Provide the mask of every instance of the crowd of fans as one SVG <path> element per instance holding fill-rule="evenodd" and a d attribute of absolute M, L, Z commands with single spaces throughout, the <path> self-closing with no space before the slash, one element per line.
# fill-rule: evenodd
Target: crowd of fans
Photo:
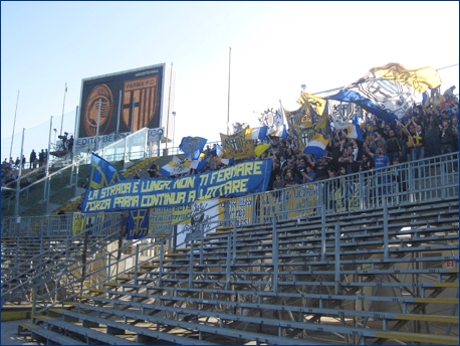
<path fill-rule="evenodd" d="M 28 169 L 31 171 L 38 169 L 39 171 L 45 167 L 49 157 L 48 153 L 48 149 L 41 149 L 41 151 L 37 153 L 33 148 L 29 156 L 29 162 L 23 154 L 21 160 L 18 156 L 14 161 L 12 156 L 8 161 L 7 157 L 2 163 L 2 186 L 5 186 L 16 180 L 19 173 L 20 165 L 23 170 Z M 64 151 L 68 153 L 71 153 L 73 149 L 74 141 L 73 135 L 68 138 L 68 133 L 64 131 L 64 135 L 58 136 L 61 141 L 61 145 L 56 149 L 59 151 Z M 37 179 L 41 179 L 42 174 L 38 173 Z M 22 179 L 21 181 L 21 187 L 23 184 Z"/>
<path fill-rule="evenodd" d="M 452 93 L 446 93 L 433 98 L 432 102 L 424 106 L 420 105 L 413 108 L 401 119 L 394 124 L 386 123 L 380 119 L 370 114 L 363 117 L 363 121 L 360 125 L 363 135 L 363 141 L 348 137 L 347 130 L 336 129 L 332 120 L 330 122 L 330 133 L 324 137 L 329 141 L 323 156 L 318 156 L 304 153 L 299 144 L 299 140 L 289 130 L 287 138 L 269 137 L 271 146 L 259 157 L 253 157 L 242 160 L 235 160 L 235 164 L 244 161 L 255 159 L 269 159 L 273 161 L 269 190 L 273 190 L 339 176 L 366 171 L 458 151 L 458 98 Z M 228 167 L 219 159 L 215 143 L 212 149 L 208 144 L 202 155 L 203 159 L 209 164 L 200 172 L 192 169 L 188 174 L 195 174 Z M 159 168 L 153 163 L 156 173 Z M 170 177 L 175 179 L 181 175 Z"/>

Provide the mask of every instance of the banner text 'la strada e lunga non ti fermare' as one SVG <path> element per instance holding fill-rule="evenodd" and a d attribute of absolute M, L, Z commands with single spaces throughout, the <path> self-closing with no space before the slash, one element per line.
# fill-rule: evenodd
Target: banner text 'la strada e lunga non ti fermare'
<path fill-rule="evenodd" d="M 173 179 L 139 179 L 123 180 L 108 186 L 88 191 L 83 206 L 83 213 L 108 211 L 138 209 L 162 206 L 170 206 L 191 204 L 196 201 L 231 195 L 235 197 L 265 191 L 267 187 L 272 166 L 272 160 L 256 160 L 245 162 L 220 170 Z"/>

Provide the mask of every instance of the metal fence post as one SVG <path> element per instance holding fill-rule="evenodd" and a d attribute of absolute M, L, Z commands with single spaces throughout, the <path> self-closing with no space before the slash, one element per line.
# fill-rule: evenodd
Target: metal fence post
<path fill-rule="evenodd" d="M 337 222 L 335 228 L 335 294 L 337 295 L 339 294 L 340 278 L 340 227 L 339 222 Z"/>
<path fill-rule="evenodd" d="M 278 245 L 278 240 L 276 226 L 276 219 L 277 218 L 273 217 L 272 228 L 272 253 L 273 275 L 273 291 L 274 293 L 278 293 Z"/>
<path fill-rule="evenodd" d="M 190 254 L 189 271 L 188 289 L 192 288 L 192 275 L 193 271 L 194 253 L 194 241 L 192 238 L 191 243 Z"/>
<path fill-rule="evenodd" d="M 321 213 L 321 260 L 324 261 L 325 261 L 326 257 L 326 217 L 325 213 L 326 207 L 325 209 L 324 205 L 320 207 Z"/>
<path fill-rule="evenodd" d="M 230 273 L 230 268 L 231 260 L 233 264 L 233 259 L 230 258 L 234 256 L 231 255 L 231 249 L 230 244 L 232 236 L 234 239 L 235 235 L 235 234 L 229 233 L 227 236 L 227 253 L 226 272 L 226 282 L 225 289 L 227 290 L 229 289 Z"/>
<path fill-rule="evenodd" d="M 236 258 L 236 247 L 237 229 L 237 220 L 233 220 L 233 227 L 232 231 L 233 235 L 232 238 L 232 253 L 233 251 L 232 258 L 232 264 L 235 264 Z"/>
<path fill-rule="evenodd" d="M 389 251 L 388 226 L 388 210 L 386 198 L 384 198 L 383 201 L 383 215 L 384 243 L 384 258 L 387 259 L 388 259 L 389 255 Z"/>
<path fill-rule="evenodd" d="M 135 260 L 134 277 L 134 281 L 135 285 L 138 285 L 138 274 L 139 256 L 139 244 L 136 245 Z"/>
<path fill-rule="evenodd" d="M 162 286 L 162 282 L 163 266 L 165 254 L 165 241 L 167 240 L 163 240 L 161 243 L 160 248 L 160 256 L 159 261 L 160 259 L 159 266 L 159 284 L 160 288 Z"/>

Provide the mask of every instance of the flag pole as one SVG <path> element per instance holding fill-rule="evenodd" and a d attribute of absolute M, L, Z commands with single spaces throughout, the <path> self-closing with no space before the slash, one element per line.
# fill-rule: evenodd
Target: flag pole
<path fill-rule="evenodd" d="M 285 116 L 281 100 L 279 100 L 280 106 L 281 115 L 282 119 L 282 123 L 284 126 L 285 122 Z"/>
<path fill-rule="evenodd" d="M 63 124 L 64 114 L 65 102 L 65 98 L 67 90 L 67 83 L 65 83 L 65 88 L 63 101 L 63 105 L 61 121 L 60 136 L 62 136 Z"/>
<path fill-rule="evenodd" d="M 229 117 L 230 99 L 230 71 L 231 63 L 231 47 L 229 47 L 229 69 L 228 86 L 228 105 L 227 122 L 227 135 L 229 135 Z"/>
<path fill-rule="evenodd" d="M 13 130 L 11 143 L 10 150 L 10 154 L 9 156 L 11 159 L 12 155 L 12 149 L 14 137 L 15 126 L 17 111 L 18 105 L 19 93 L 19 89 L 18 91 L 17 100 L 15 114 L 14 119 Z M 22 157 L 21 155 L 21 159 L 22 161 Z"/>
<path fill-rule="evenodd" d="M 14 216 L 17 220 L 15 221 L 18 223 L 20 222 L 19 215 L 19 202 L 20 184 L 22 172 L 22 160 L 24 143 L 25 129 L 24 127 L 23 129 L 22 135 L 21 154 L 21 163 L 19 167 L 19 172 L 18 177 L 16 183 L 16 190 L 15 203 Z"/>
<path fill-rule="evenodd" d="M 173 62 L 171 62 L 170 79 L 169 84 L 168 103 L 167 117 L 166 132 L 166 149 L 168 149 L 169 136 L 170 118 L 170 107 L 171 93 L 172 75 Z M 161 144 L 161 139 L 160 142 Z"/>

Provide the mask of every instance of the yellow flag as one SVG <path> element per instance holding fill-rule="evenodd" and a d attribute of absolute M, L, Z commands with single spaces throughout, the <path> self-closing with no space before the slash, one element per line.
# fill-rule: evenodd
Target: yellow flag
<path fill-rule="evenodd" d="M 400 64 L 396 63 L 390 63 L 383 66 L 370 69 L 370 72 L 376 76 L 376 77 L 404 83 L 410 86 L 418 92 L 425 92 L 428 88 L 433 89 L 441 85 L 441 79 L 437 70 L 431 67 L 425 67 L 418 69 L 409 70 L 405 68 Z"/>
<path fill-rule="evenodd" d="M 248 127 L 232 135 L 228 135 L 220 134 L 222 146 L 225 151 L 224 158 L 230 159 L 232 158 L 236 159 L 240 159 L 250 157 L 254 155 L 254 141 L 251 134 L 252 130 Z"/>
<path fill-rule="evenodd" d="M 309 104 L 310 106 L 316 114 L 317 116 L 321 116 L 323 115 L 326 108 L 327 101 L 324 99 L 318 96 L 311 94 L 303 92 L 301 92 L 301 97 L 296 101 L 301 105 L 305 104 Z"/>
<path fill-rule="evenodd" d="M 259 157 L 260 157 L 262 153 L 266 151 L 270 146 L 270 144 L 263 143 L 258 145 L 257 145 L 255 149 L 254 148 L 254 153 Z"/>

